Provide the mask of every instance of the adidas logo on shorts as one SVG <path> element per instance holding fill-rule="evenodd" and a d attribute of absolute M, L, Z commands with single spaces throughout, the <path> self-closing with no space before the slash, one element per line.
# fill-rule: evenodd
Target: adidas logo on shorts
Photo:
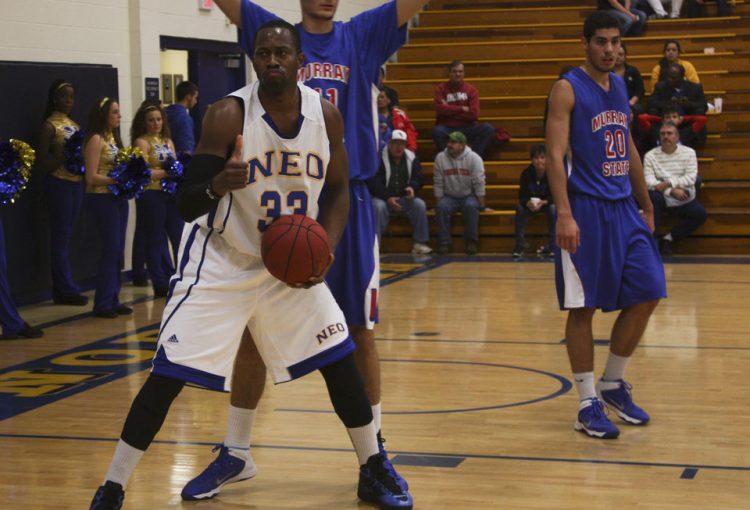
<path fill-rule="evenodd" d="M 176 335 L 174 334 L 172 334 L 168 339 L 167 341 L 171 343 L 179 343 L 179 341 Z"/>

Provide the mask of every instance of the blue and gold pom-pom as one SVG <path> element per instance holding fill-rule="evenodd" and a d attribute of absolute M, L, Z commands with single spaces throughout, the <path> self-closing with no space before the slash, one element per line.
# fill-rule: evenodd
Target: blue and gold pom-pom
<path fill-rule="evenodd" d="M 31 173 L 31 169 L 35 160 L 35 152 L 27 143 L 13 138 L 6 142 L 0 142 L 0 204 L 4 205 L 9 203 L 13 203 L 20 193 L 26 186 L 29 180 Z"/>
<path fill-rule="evenodd" d="M 63 147 L 64 167 L 69 173 L 76 175 L 84 175 L 85 169 L 82 150 L 82 146 L 85 136 L 84 130 L 78 130 L 69 137 L 65 142 Z"/>
<path fill-rule="evenodd" d="M 151 177 L 151 172 L 140 148 L 131 146 L 120 149 L 115 159 L 115 165 L 109 175 L 116 182 L 107 186 L 114 196 L 121 196 L 127 199 L 135 198 L 139 198 L 145 187 L 150 183 Z"/>
<path fill-rule="evenodd" d="M 178 187 L 182 180 L 184 172 L 184 167 L 183 162 L 178 159 L 176 159 L 170 154 L 166 159 L 162 167 L 167 174 L 166 178 L 161 179 L 160 183 L 164 192 L 171 194 L 175 194 Z"/>

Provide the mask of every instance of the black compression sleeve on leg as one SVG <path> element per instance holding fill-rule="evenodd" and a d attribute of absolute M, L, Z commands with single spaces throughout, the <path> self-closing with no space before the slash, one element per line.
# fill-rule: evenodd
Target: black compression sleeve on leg
<path fill-rule="evenodd" d="M 326 383 L 331 401 L 336 413 L 347 428 L 355 428 L 365 426 L 373 420 L 372 410 L 365 389 L 363 381 L 354 361 L 353 353 L 332 364 L 320 369 Z"/>
<path fill-rule="evenodd" d="M 121 435 L 121 439 L 130 446 L 145 451 L 151 443 L 163 424 L 171 404 L 185 385 L 185 382 L 157 375 L 151 374 L 134 400 L 132 404 Z"/>

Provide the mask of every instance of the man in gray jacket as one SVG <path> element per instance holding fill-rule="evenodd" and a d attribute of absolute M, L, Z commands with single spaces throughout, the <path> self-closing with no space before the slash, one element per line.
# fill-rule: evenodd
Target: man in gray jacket
<path fill-rule="evenodd" d="M 464 220 L 464 236 L 466 243 L 466 254 L 473 255 L 478 252 L 478 228 L 479 212 L 485 209 L 485 172 L 482 158 L 468 147 L 466 136 L 458 130 L 449 134 L 447 148 L 438 154 L 434 163 L 434 193 L 437 200 L 436 210 L 438 233 L 438 254 L 449 254 L 451 247 L 450 222 L 452 214 L 458 210 L 462 212 Z"/>

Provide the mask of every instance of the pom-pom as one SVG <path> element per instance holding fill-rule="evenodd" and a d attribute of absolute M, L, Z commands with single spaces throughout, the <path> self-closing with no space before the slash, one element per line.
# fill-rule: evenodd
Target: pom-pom
<path fill-rule="evenodd" d="M 166 178 L 161 179 L 160 183 L 164 192 L 171 194 L 175 194 L 178 186 L 182 181 L 184 170 L 184 164 L 178 159 L 176 159 L 170 154 L 166 159 L 162 167 L 167 174 Z"/>
<path fill-rule="evenodd" d="M 85 172 L 85 168 L 83 160 L 82 146 L 85 136 L 84 130 L 76 130 L 65 142 L 63 148 L 64 166 L 65 170 L 74 175 L 83 175 Z"/>
<path fill-rule="evenodd" d="M 7 142 L 0 142 L 0 204 L 4 205 L 8 203 L 13 203 L 20 193 L 26 186 L 30 177 L 31 171 L 35 158 L 35 151 L 26 143 L 19 140 L 11 139 Z"/>
<path fill-rule="evenodd" d="M 150 183 L 151 177 L 151 172 L 140 148 L 136 147 L 127 147 L 120 149 L 115 159 L 115 166 L 108 176 L 115 180 L 115 183 L 107 186 L 114 196 L 121 196 L 127 199 L 135 198 L 139 198 L 145 187 Z"/>

